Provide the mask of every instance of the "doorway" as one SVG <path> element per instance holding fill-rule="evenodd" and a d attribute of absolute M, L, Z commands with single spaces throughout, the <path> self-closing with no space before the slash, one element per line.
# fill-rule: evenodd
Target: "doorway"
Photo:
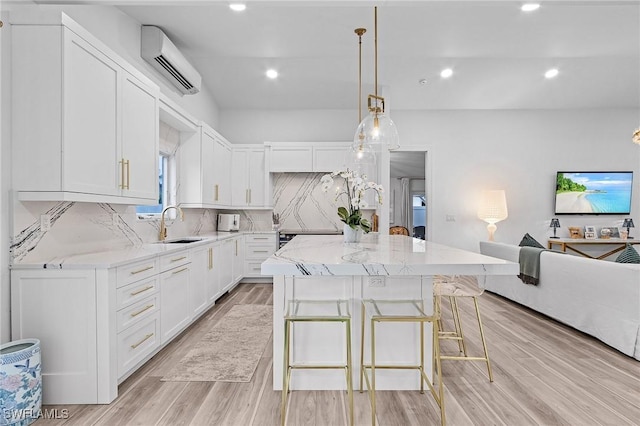
<path fill-rule="evenodd" d="M 426 239 L 428 234 L 427 224 L 428 220 L 428 204 L 426 186 L 426 151 L 392 151 L 390 155 L 390 180 L 391 198 L 389 217 L 390 226 L 405 226 L 415 238 Z"/>

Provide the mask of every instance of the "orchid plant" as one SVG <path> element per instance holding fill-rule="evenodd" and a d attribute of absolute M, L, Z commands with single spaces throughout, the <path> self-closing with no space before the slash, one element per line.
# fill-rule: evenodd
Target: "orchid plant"
<path fill-rule="evenodd" d="M 340 220 L 355 230 L 359 228 L 366 233 L 370 232 L 371 228 L 370 222 L 362 217 L 361 209 L 365 209 L 369 207 L 368 203 L 364 198 L 366 190 L 371 190 L 375 191 L 377 196 L 376 199 L 377 203 L 382 204 L 382 200 L 383 186 L 371 181 L 366 182 L 366 175 L 348 169 L 344 171 L 339 171 L 324 175 L 321 179 L 321 183 L 323 192 L 328 192 L 335 184 L 335 179 L 339 178 L 342 179 L 342 183 L 335 186 L 335 202 L 346 201 L 346 207 L 342 206 L 338 207 L 338 214 Z"/>

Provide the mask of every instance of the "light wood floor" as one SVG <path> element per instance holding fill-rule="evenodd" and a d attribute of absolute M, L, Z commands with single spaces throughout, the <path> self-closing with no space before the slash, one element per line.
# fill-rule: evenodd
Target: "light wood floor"
<path fill-rule="evenodd" d="M 640 425 L 640 363 L 583 334 L 500 297 L 485 292 L 480 301 L 494 372 L 494 383 L 489 383 L 485 365 L 480 362 L 444 361 L 445 396 L 448 425 Z M 38 420 L 35 425 L 214 425 L 279 425 L 280 392 L 272 391 L 271 345 L 270 341 L 250 383 L 197 382 L 185 383 L 160 381 L 164 374 L 183 357 L 191 346 L 235 304 L 272 304 L 271 284 L 242 284 L 223 298 L 204 316 L 121 385 L 118 398 L 111 405 L 79 405 L 42 407 L 68 410 L 69 418 L 65 420 Z M 291 393 L 288 417 L 288 425 L 346 425 L 345 394 L 339 391 L 295 391 Z M 427 394 L 421 395 L 416 391 L 387 391 L 378 393 L 378 425 L 397 425 L 440 424 L 437 406 Z M 355 392 L 356 424 L 370 425 L 370 410 L 367 395 Z M 473 342 L 478 342 L 471 303 L 460 302 L 466 333 Z M 443 342 L 444 350 L 457 352 L 454 342 Z M 480 351 L 478 344 L 469 344 L 470 351 Z"/>

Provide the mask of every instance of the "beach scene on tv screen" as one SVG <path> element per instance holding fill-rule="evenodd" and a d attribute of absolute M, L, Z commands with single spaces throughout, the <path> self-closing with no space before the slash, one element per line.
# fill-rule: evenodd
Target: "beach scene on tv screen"
<path fill-rule="evenodd" d="M 632 173 L 601 172 L 559 173 L 557 174 L 556 191 L 556 213 L 597 214 L 611 214 L 616 213 L 625 214 L 630 212 L 632 181 Z"/>

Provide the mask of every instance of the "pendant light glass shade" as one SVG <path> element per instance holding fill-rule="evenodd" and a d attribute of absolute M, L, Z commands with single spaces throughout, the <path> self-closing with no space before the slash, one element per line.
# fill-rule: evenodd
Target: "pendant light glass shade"
<path fill-rule="evenodd" d="M 377 112 L 374 108 L 361 122 L 358 126 L 355 134 L 353 146 L 368 145 L 377 148 L 376 145 L 385 147 L 389 150 L 394 150 L 400 147 L 399 137 L 396 126 L 392 120 L 382 112 Z"/>
<path fill-rule="evenodd" d="M 368 174 L 376 164 L 376 154 L 371 145 L 353 143 L 347 151 L 345 158 L 345 165 L 351 170 L 357 171 L 360 173 Z"/>

